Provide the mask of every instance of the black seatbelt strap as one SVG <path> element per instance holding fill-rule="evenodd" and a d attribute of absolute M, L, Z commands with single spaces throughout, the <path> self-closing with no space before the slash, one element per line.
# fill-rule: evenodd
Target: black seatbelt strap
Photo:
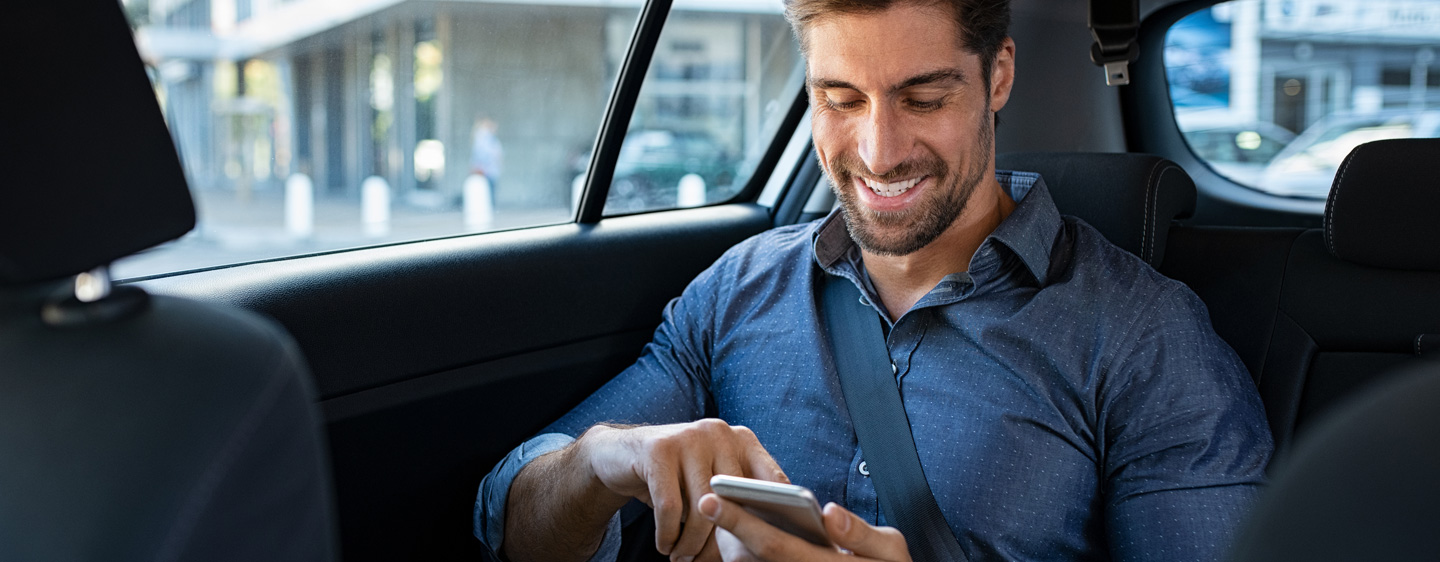
<path fill-rule="evenodd" d="M 860 302 L 858 289 L 848 279 L 827 274 L 822 308 L 843 394 L 882 507 L 888 521 L 904 534 L 911 556 L 916 562 L 967 561 L 966 556 L 947 524 L 924 476 L 887 349 L 877 314 L 872 308 Z"/>

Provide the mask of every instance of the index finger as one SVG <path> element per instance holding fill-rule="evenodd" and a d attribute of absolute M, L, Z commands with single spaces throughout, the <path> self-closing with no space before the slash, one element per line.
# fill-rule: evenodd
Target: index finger
<path fill-rule="evenodd" d="M 744 476 L 757 479 L 790 484 L 788 477 L 778 464 L 758 440 L 756 436 L 746 428 L 742 426 L 733 426 L 746 436 L 742 441 L 742 452 L 745 471 Z"/>

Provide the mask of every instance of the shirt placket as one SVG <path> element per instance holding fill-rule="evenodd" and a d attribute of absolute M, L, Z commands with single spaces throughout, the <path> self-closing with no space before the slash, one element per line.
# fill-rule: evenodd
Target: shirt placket
<path fill-rule="evenodd" d="M 915 311 L 901 318 L 891 329 L 886 342 L 892 370 L 896 380 L 897 387 L 901 388 L 903 397 L 903 381 L 905 376 L 910 370 L 911 358 L 923 337 L 926 321 L 931 315 L 922 311 Z"/>

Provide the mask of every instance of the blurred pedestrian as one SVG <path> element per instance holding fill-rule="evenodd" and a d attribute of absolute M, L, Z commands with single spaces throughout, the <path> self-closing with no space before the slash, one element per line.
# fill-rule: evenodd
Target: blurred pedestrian
<path fill-rule="evenodd" d="M 493 192 L 500 180 L 503 168 L 503 146 L 496 135 L 497 123 L 488 117 L 480 117 L 475 121 L 470 162 L 471 173 L 483 176 L 487 179 Z"/>

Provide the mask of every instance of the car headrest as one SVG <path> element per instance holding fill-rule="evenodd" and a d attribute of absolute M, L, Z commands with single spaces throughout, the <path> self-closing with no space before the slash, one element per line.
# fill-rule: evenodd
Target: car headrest
<path fill-rule="evenodd" d="M 1157 269 L 1163 261 L 1169 226 L 1173 220 L 1190 216 L 1195 209 L 1196 193 L 1194 182 L 1178 164 L 1154 155 L 1127 153 L 1009 153 L 997 155 L 997 169 L 1037 172 L 1042 176 L 1060 212 L 1078 217 L 1093 226 L 1114 244 L 1142 258 Z"/>
<path fill-rule="evenodd" d="M 1349 153 L 1338 170 L 1327 201 L 1324 219 L 1324 234 L 1328 251 L 1337 258 L 1354 263 L 1390 269 L 1440 271 L 1440 178 L 1440 138 L 1380 140 L 1359 145 Z"/>
<path fill-rule="evenodd" d="M 21 13 L 9 15 L 25 24 L 11 26 L 0 37 L 0 51 L 33 55 L 11 57 L 7 73 L 23 78 L 5 88 L 11 99 L 0 111 L 0 160 L 5 178 L 0 184 L 0 288 L 62 278 L 109 264 L 114 260 L 183 235 L 194 226 L 195 212 L 178 158 L 119 2 L 25 2 L 13 7 Z"/>

